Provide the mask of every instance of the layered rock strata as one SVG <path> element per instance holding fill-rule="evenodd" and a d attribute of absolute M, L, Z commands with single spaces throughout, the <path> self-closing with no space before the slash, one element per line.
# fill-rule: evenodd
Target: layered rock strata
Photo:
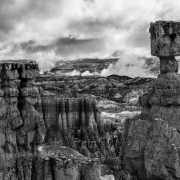
<path fill-rule="evenodd" d="M 122 143 L 122 138 L 121 133 L 117 127 L 112 127 L 106 124 L 101 116 L 101 112 L 98 110 L 94 101 L 87 98 L 69 99 L 65 99 L 63 98 L 57 99 L 56 96 L 50 96 L 47 94 L 42 97 L 41 101 L 38 106 L 42 113 L 45 122 L 47 133 L 46 132 L 45 142 L 49 144 L 57 144 L 70 147 L 78 151 L 84 155 L 91 158 L 100 158 L 101 162 L 108 164 L 114 169 L 118 171 L 121 167 L 121 163 L 119 154 L 121 149 L 120 146 Z"/>
<path fill-rule="evenodd" d="M 179 133 L 180 125 L 180 86 L 180 79 L 177 73 L 178 69 L 178 64 L 174 56 L 180 55 L 180 41 L 179 37 L 180 31 L 180 23 L 169 21 L 158 21 L 151 24 L 150 30 L 151 36 L 151 54 L 160 57 L 160 73 L 156 81 L 154 81 L 152 90 L 140 97 L 140 104 L 142 107 L 142 113 L 140 117 L 133 120 L 126 121 L 125 126 L 124 147 L 123 151 L 124 159 L 124 168 L 133 174 L 138 174 L 139 178 L 143 180 L 159 179 L 168 180 L 180 179 L 180 161 L 179 157 L 180 137 Z"/>

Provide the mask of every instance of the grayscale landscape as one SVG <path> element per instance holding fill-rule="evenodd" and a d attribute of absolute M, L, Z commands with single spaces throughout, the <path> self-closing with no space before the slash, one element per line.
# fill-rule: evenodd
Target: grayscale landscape
<path fill-rule="evenodd" d="M 180 51 L 180 2 L 176 0 L 172 1 L 168 0 L 62 0 L 41 1 L 19 0 L 0 0 L 0 180 L 176 180 L 180 179 L 180 77 L 179 73 Z"/>

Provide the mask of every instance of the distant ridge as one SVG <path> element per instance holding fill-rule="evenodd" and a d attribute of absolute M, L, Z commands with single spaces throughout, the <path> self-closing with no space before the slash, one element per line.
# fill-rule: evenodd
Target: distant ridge
<path fill-rule="evenodd" d="M 54 67 L 49 71 L 51 72 L 55 72 L 55 73 L 59 71 L 64 71 L 69 72 L 67 71 L 77 70 L 81 72 L 79 73 L 82 73 L 86 71 L 89 71 L 91 73 L 96 73 L 94 72 L 101 73 L 101 72 L 103 69 L 107 69 L 108 68 L 110 64 L 115 64 L 118 60 L 118 58 L 112 58 L 102 59 L 94 58 L 90 59 L 86 58 L 87 59 L 82 59 L 67 61 L 58 61 L 56 62 Z"/>
<path fill-rule="evenodd" d="M 113 74 L 106 77 L 118 78 L 123 80 L 127 80 L 134 79 L 130 77 L 125 75 L 121 76 L 116 74 Z"/>

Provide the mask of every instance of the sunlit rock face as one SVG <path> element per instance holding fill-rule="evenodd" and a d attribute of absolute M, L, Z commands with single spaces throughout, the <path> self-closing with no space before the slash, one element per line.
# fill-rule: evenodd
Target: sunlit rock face
<path fill-rule="evenodd" d="M 157 79 L 153 84 L 153 88 L 148 92 L 139 98 L 140 105 L 142 106 L 142 112 L 138 119 L 125 121 L 125 127 L 124 146 L 123 150 L 124 154 L 124 168 L 133 174 L 138 174 L 139 178 L 143 180 L 150 179 L 157 180 L 161 179 L 169 180 L 180 179 L 180 169 L 179 148 L 180 136 L 179 132 L 180 126 L 180 112 L 179 100 L 180 92 L 179 93 L 180 85 L 180 79 L 177 73 L 178 69 L 178 64 L 174 56 L 180 55 L 180 47 L 178 35 L 180 31 L 180 23 L 174 22 L 157 21 L 157 22 L 151 24 L 150 30 L 151 36 L 151 54 L 160 57 L 160 73 Z"/>

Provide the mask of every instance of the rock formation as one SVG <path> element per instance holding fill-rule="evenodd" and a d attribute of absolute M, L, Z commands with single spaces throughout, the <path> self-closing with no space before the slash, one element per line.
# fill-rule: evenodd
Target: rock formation
<path fill-rule="evenodd" d="M 121 134 L 117 128 L 105 124 L 98 108 L 94 100 L 86 98 L 58 98 L 55 94 L 48 92 L 36 87 L 35 79 L 38 74 L 38 64 L 33 61 L 0 61 L 0 76 L 1 80 L 0 95 L 1 106 L 0 117 L 0 176 L 9 180 L 15 179 L 20 180 L 53 179 L 51 180 L 65 179 L 100 180 L 100 162 L 107 164 L 110 169 L 118 171 L 121 167 L 120 150 L 119 146 L 122 142 Z M 43 156 L 38 149 L 49 149 L 50 153 Z M 70 154 L 64 154 L 64 149 Z M 81 159 L 80 163 L 77 159 Z"/>
<path fill-rule="evenodd" d="M 124 147 L 123 151 L 124 159 L 123 161 L 125 169 L 133 174 L 137 174 L 143 180 L 159 179 L 168 180 L 180 179 L 180 161 L 179 157 L 180 137 L 179 131 L 180 127 L 180 100 L 179 102 L 180 94 L 180 79 L 177 73 L 178 69 L 178 64 L 174 56 L 180 55 L 180 41 L 179 37 L 180 33 L 180 23 L 171 21 L 158 21 L 151 24 L 150 30 L 151 38 L 151 54 L 160 58 L 160 73 L 156 81 L 154 81 L 153 88 L 147 93 L 140 97 L 140 104 L 142 107 L 142 112 L 140 117 L 133 120 L 128 120 L 125 124 Z"/>
<path fill-rule="evenodd" d="M 43 141 L 43 137 L 45 134 L 45 129 L 44 122 L 38 111 L 35 110 L 34 105 L 39 95 L 37 89 L 33 84 L 33 80 L 38 73 L 38 66 L 35 62 L 31 61 L 5 61 L 0 63 L 0 76 L 2 81 L 1 84 L 0 97 L 1 95 L 1 111 L 0 118 L 1 124 L 0 135 L 1 139 L 0 144 L 0 165 L 1 176 L 8 179 L 31 179 L 32 168 L 32 161 L 34 149 Z"/>
<path fill-rule="evenodd" d="M 100 165 L 98 159 L 91 159 L 84 156 L 72 149 L 64 146 L 54 145 L 43 145 L 38 148 L 39 157 L 36 160 L 38 168 L 35 168 L 38 173 L 36 173 L 36 179 L 54 179 L 59 180 L 57 179 L 68 180 L 80 180 L 78 179 L 87 180 L 100 180 Z"/>
<path fill-rule="evenodd" d="M 155 81 L 153 86 L 153 90 L 147 94 L 141 97 L 140 102 L 143 107 L 144 107 L 142 113 L 144 114 L 151 115 L 153 119 L 156 118 L 160 118 L 165 120 L 169 122 L 169 124 L 179 129 L 180 127 L 179 113 L 180 108 L 179 103 L 180 105 L 180 87 L 179 82 L 180 84 L 180 79 L 177 73 L 178 69 L 178 65 L 177 61 L 174 56 L 180 55 L 180 40 L 178 34 L 180 34 L 180 23 L 170 21 L 172 22 L 159 21 L 151 24 L 150 30 L 151 36 L 151 54 L 160 57 L 160 73 L 157 80 Z"/>
<path fill-rule="evenodd" d="M 45 130 L 45 126 L 43 118 L 39 112 L 34 107 L 37 102 L 37 100 L 39 97 L 39 92 L 35 85 L 34 80 L 35 78 L 38 74 L 38 66 L 35 64 L 25 64 L 25 65 L 18 69 L 21 81 L 20 84 L 19 91 L 20 89 L 19 100 L 19 108 L 23 122 L 23 127 L 22 127 L 17 131 L 18 137 L 20 139 L 18 148 L 19 147 L 23 145 L 25 145 L 26 149 L 32 150 L 31 149 L 31 145 L 35 146 L 33 147 L 34 149 L 37 145 L 42 143 L 44 139 L 46 128 Z"/>
<path fill-rule="evenodd" d="M 63 146 L 67 146 L 74 149 L 78 151 L 84 155 L 91 158 L 99 158 L 101 162 L 105 163 L 110 165 L 113 169 L 118 171 L 121 166 L 118 154 L 120 151 L 118 144 L 122 144 L 122 141 L 119 130 L 115 127 L 111 127 L 105 124 L 101 116 L 101 112 L 97 108 L 95 103 L 92 99 L 84 98 L 69 99 L 59 98 L 57 100 L 56 96 L 49 96 L 48 94 L 44 94 L 38 106 L 42 113 L 46 127 L 47 133 L 46 132 L 45 142 L 49 144 L 56 144 Z"/>

